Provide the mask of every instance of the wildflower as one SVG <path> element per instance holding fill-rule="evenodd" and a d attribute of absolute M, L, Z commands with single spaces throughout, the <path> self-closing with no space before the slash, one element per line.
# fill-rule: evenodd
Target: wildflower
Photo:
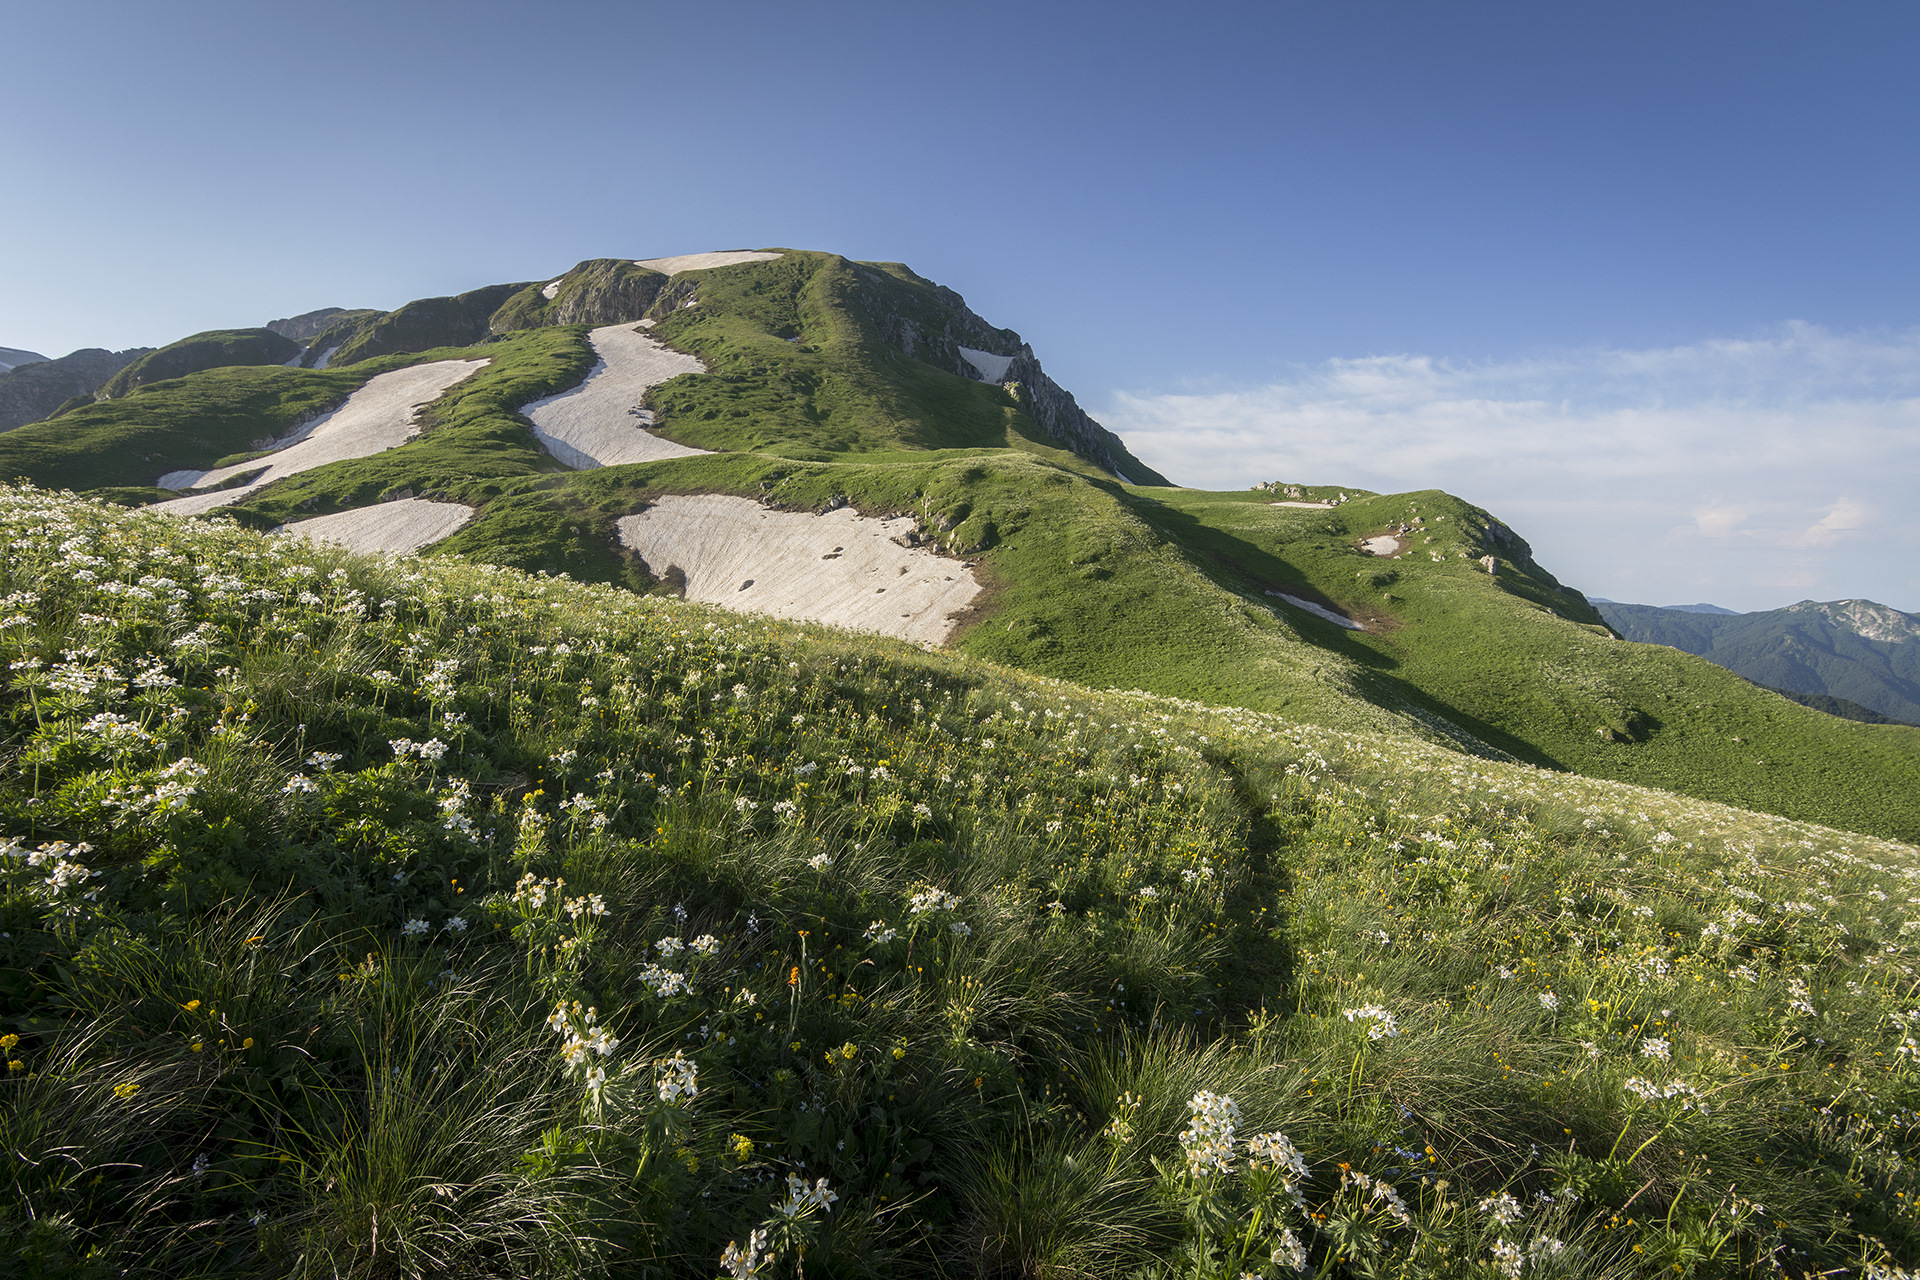
<path fill-rule="evenodd" d="M 698 955 L 705 957 L 716 953 L 720 944 L 719 939 L 711 934 L 703 934 L 693 940 L 689 945 L 689 949 Z"/>
<path fill-rule="evenodd" d="M 686 1058 L 683 1051 L 676 1050 L 672 1057 L 660 1059 L 656 1063 L 658 1096 L 663 1103 L 678 1104 L 683 1097 L 689 1104 L 698 1096 L 697 1065 L 691 1060 Z"/>
<path fill-rule="evenodd" d="M 1478 1210 L 1489 1215 L 1501 1226 L 1510 1226 L 1523 1215 L 1524 1209 L 1518 1201 L 1508 1193 L 1503 1192 L 1482 1199 L 1477 1206 Z"/>
<path fill-rule="evenodd" d="M 1559 1010 L 1561 1003 L 1560 998 L 1551 991 L 1539 993 L 1538 1000 L 1542 1008 L 1550 1012 Z"/>
<path fill-rule="evenodd" d="M 957 896 L 940 889 L 930 887 L 913 895 L 909 902 L 909 914 L 918 915 L 957 908 L 960 900 Z"/>
<path fill-rule="evenodd" d="M 826 853 L 821 852 L 808 859 L 807 865 L 813 870 L 823 872 L 829 868 L 829 858 Z"/>
<path fill-rule="evenodd" d="M 1400 1033 L 1395 1016 L 1377 1003 L 1344 1010 L 1346 1021 L 1353 1022 L 1363 1019 L 1369 1020 L 1372 1024 L 1368 1029 L 1367 1035 L 1369 1040 L 1397 1037 Z"/>
<path fill-rule="evenodd" d="M 972 933 L 971 925 L 963 921 L 955 921 L 950 924 L 950 931 L 953 935 L 961 937 L 970 937 Z"/>
<path fill-rule="evenodd" d="M 1279 1172 L 1283 1189 L 1299 1204 L 1304 1204 L 1304 1196 L 1298 1185 L 1308 1177 L 1308 1167 L 1303 1155 L 1282 1132 L 1274 1131 L 1256 1136 L 1247 1142 L 1247 1153 L 1255 1169 L 1270 1167 Z"/>
<path fill-rule="evenodd" d="M 736 1133 L 730 1136 L 729 1145 L 736 1159 L 743 1163 L 751 1157 L 756 1145 L 744 1135 Z"/>
<path fill-rule="evenodd" d="M 1306 1271 L 1309 1267 L 1307 1249 L 1292 1230 L 1283 1228 L 1278 1243 L 1271 1253 L 1270 1261 L 1276 1267 L 1286 1268 L 1299 1271 Z"/>
<path fill-rule="evenodd" d="M 816 1208 L 829 1211 L 833 1202 L 838 1200 L 840 1196 L 829 1188 L 827 1181 L 824 1177 L 818 1179 L 810 1189 L 804 1179 L 790 1172 L 787 1176 L 787 1199 L 775 1208 L 777 1212 L 790 1219 L 801 1217 Z"/>
<path fill-rule="evenodd" d="M 1189 1125 L 1178 1137 L 1184 1149 L 1189 1173 L 1196 1177 L 1232 1171 L 1234 1130 L 1240 1118 L 1240 1110 L 1230 1097 L 1202 1090 L 1193 1096 L 1189 1103 L 1192 1114 Z"/>
<path fill-rule="evenodd" d="M 122 1100 L 130 1099 L 140 1090 L 141 1085 L 134 1082 L 123 1082 L 115 1086 L 113 1091 L 116 1097 Z"/>
<path fill-rule="evenodd" d="M 1518 1280 L 1521 1274 L 1524 1261 L 1523 1256 L 1518 1248 L 1502 1237 L 1493 1246 L 1492 1254 L 1494 1263 L 1504 1280 Z"/>
<path fill-rule="evenodd" d="M 304 775 L 296 774 L 291 776 L 282 788 L 284 794 L 306 794 L 317 793 L 320 789 L 318 785 Z"/>
<path fill-rule="evenodd" d="M 642 985 L 650 989 L 657 998 L 666 999 L 689 991 L 689 984 L 683 975 L 663 968 L 657 964 L 649 963 L 640 971 L 639 978 Z"/>
<path fill-rule="evenodd" d="M 443 925 L 443 929 L 456 933 L 464 933 L 469 926 L 469 922 L 461 916 L 454 916 L 447 919 Z"/>
<path fill-rule="evenodd" d="M 404 937 L 412 938 L 421 936 L 427 933 L 429 928 L 427 921 L 421 918 L 416 917 L 408 919 L 403 925 L 401 931 Z"/>
<path fill-rule="evenodd" d="M 1668 1040 L 1655 1037 L 1647 1037 L 1642 1040 L 1639 1047 L 1639 1051 L 1642 1056 L 1664 1062 L 1670 1060 L 1670 1044 Z"/>
<path fill-rule="evenodd" d="M 898 932 L 881 921 L 875 920 L 865 931 L 863 935 L 864 940 L 875 945 L 882 945 L 892 941 L 898 937 Z"/>
<path fill-rule="evenodd" d="M 659 940 L 655 945 L 663 958 L 670 957 L 679 953 L 685 948 L 685 943 L 677 937 L 667 936 Z"/>
<path fill-rule="evenodd" d="M 757 1228 L 750 1234 L 748 1244 L 744 1250 L 735 1242 L 730 1241 L 721 1257 L 721 1267 L 734 1280 L 752 1280 L 760 1275 L 763 1262 L 770 1262 L 771 1258 L 765 1257 L 770 1233 L 764 1228 Z"/>

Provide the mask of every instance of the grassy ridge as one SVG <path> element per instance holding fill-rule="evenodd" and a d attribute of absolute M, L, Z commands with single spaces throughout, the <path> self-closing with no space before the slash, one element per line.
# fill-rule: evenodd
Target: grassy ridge
<path fill-rule="evenodd" d="M 521 403 L 577 383 L 592 363 L 579 329 L 552 329 L 520 334 L 475 348 L 444 349 L 384 357 L 325 371 L 251 367 L 212 369 L 140 388 L 122 399 L 98 403 L 0 436 L 0 475 L 49 487 L 81 489 L 145 487 L 169 470 L 209 468 L 222 459 L 254 450 L 255 442 L 285 434 L 303 420 L 332 408 L 378 373 L 430 360 L 479 357 L 491 360 L 489 367 L 454 389 L 425 413 L 430 435 L 403 450 L 329 467 L 324 491 L 336 501 L 352 506 L 377 499 L 389 475 L 418 477 L 419 482 L 526 472 L 550 465 L 514 411 Z M 294 490 L 288 509 L 315 496 L 297 477 L 273 488 L 277 499 Z"/>
<path fill-rule="evenodd" d="M 1142 1274 L 1173 1277 L 1512 1273 L 1568 1276 L 1802 1274 L 1916 1261 L 1913 849 L 1661 794 L 1229 709 L 1086 691 L 979 662 L 450 561 L 384 563 L 27 492 L 0 499 L 11 684 L 4 706 L 12 762 L 0 775 L 0 1032 L 4 1245 L 40 1274 L 710 1275 L 806 1265 L 814 1275 Z"/>

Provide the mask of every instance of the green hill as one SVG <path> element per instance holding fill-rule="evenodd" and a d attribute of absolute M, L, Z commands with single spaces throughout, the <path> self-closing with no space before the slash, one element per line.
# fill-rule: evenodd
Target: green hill
<path fill-rule="evenodd" d="M 1759 684 L 1800 695 L 1823 695 L 1852 702 L 1898 722 L 1920 723 L 1920 618 L 1866 600 L 1827 602 L 1804 601 L 1783 609 L 1743 614 L 1706 615 L 1641 605 L 1604 604 L 1596 606 L 1618 632 L 1630 640 L 1671 646 L 1700 655 Z"/>
<path fill-rule="evenodd" d="M 985 661 L 440 557 L 397 562 L 28 490 L 0 492 L 7 769 L 0 770 L 0 1247 L 18 1275 L 880 1276 L 1570 1276 L 1858 1274 L 1920 1257 L 1911 1125 L 1920 1106 L 1911 1003 L 1916 849 L 1663 793 L 1468 756 L 1397 733 L 1338 732 L 1251 710 L 1088 689 Z M 1154 520 L 1209 519 L 1216 552 L 1269 538 L 1263 512 L 1192 494 Z M 1426 619 L 1478 583 L 1433 560 L 1386 586 Z M 1092 489 L 1066 469 L 996 455 L 1001 492 Z M 1459 509 L 1422 494 L 1420 516 L 1448 548 Z M 1516 589 L 1560 601 L 1548 578 L 1531 572 Z M 1282 545 L 1337 537 L 1319 523 Z"/>
<path fill-rule="evenodd" d="M 548 284 L 501 286 L 342 322 L 367 341 L 342 342 L 327 370 L 211 370 L 147 388 L 129 398 L 0 438 L 0 473 L 133 499 L 162 472 L 232 458 L 384 370 L 446 356 L 486 356 L 488 368 L 427 411 L 425 435 L 397 449 L 296 474 L 250 496 L 232 515 L 258 528 L 413 494 L 476 508 L 472 522 L 427 552 L 652 591 L 669 589 L 617 543 L 613 524 L 667 494 L 735 493 L 796 511 L 848 504 L 871 515 L 912 514 L 918 543 L 968 561 L 990 589 L 954 646 L 970 655 L 1098 689 L 1136 690 L 1278 714 L 1335 729 L 1403 734 L 1479 756 L 1610 778 L 1879 835 L 1920 838 L 1920 730 L 1845 722 L 1778 697 L 1694 656 L 1616 639 L 1587 604 L 1534 561 L 1525 541 L 1490 514 L 1436 491 L 1377 496 L 1350 489 L 1334 508 L 1284 507 L 1266 490 L 1212 495 L 1165 485 L 1048 378 L 1018 334 L 976 317 L 959 296 L 899 266 L 782 249 L 778 258 L 668 275 L 619 260 L 590 260 Z M 705 363 L 645 393 L 657 435 L 715 455 L 569 472 L 542 451 L 517 409 L 577 383 L 593 366 L 590 325 L 646 320 L 654 338 Z M 435 315 L 483 343 L 361 356 L 381 344 L 406 348 L 448 337 Z M 1391 533 L 1398 556 L 1367 555 L 1361 541 Z M 1305 497 L 1335 498 L 1342 490 L 1307 487 Z"/>
<path fill-rule="evenodd" d="M 196 334 L 143 355 L 120 370 L 98 388 L 99 398 L 118 399 L 141 387 L 208 369 L 283 364 L 300 353 L 299 344 L 267 328 L 210 331 Z"/>

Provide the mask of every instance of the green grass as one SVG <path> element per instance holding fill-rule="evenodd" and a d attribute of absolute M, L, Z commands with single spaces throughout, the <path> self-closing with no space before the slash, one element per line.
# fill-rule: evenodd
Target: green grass
<path fill-rule="evenodd" d="M 149 353 L 120 370 L 99 389 L 99 395 L 109 399 L 120 398 L 141 387 L 208 369 L 238 366 L 281 365 L 299 352 L 299 344 L 270 330 L 257 328 L 209 331 L 190 336 Z"/>
<path fill-rule="evenodd" d="M 1081 689 L 986 662 L 455 561 L 386 562 L 27 491 L 0 495 L 8 660 L 0 856 L 0 1144 L 0 1241 L 36 1275 L 715 1275 L 723 1251 L 766 1226 L 776 1274 L 811 1274 L 1284 1276 L 1269 1254 L 1296 1241 L 1318 1275 L 1492 1275 L 1498 1249 L 1519 1248 L 1532 1276 L 1823 1274 L 1920 1258 L 1912 1154 L 1920 1088 L 1912 1030 L 1915 849 L 1634 787 L 1464 756 L 1399 735 L 1336 732 L 1249 711 Z M 1226 1172 L 1195 1172 L 1181 1142 L 1203 1093 L 1231 1098 L 1237 1119 Z M 1284 1179 L 1246 1147 L 1257 1133 L 1283 1133 L 1307 1168 Z M 834 1193 L 830 1210 L 783 1214 L 789 1174 Z"/>
<path fill-rule="evenodd" d="M 221 368 L 142 387 L 126 397 L 81 408 L 55 421 L 31 425 L 0 435 L 0 476 L 25 479 L 47 487 L 80 489 L 149 487 L 159 476 L 177 469 L 208 469 L 222 459 L 254 451 L 255 442 L 285 434 L 305 418 L 335 407 L 378 373 L 433 359 L 486 357 L 493 363 L 428 410 L 432 434 L 405 450 L 334 466 L 330 480 L 345 505 L 374 500 L 382 489 L 406 484 L 382 482 L 389 474 L 419 481 L 513 474 L 551 466 L 514 412 L 521 403 L 578 382 L 592 362 L 578 328 L 523 333 L 473 349 L 442 349 L 384 357 L 341 369 Z M 314 496 L 298 476 L 273 488 L 274 500 L 286 499 L 289 508 Z"/>

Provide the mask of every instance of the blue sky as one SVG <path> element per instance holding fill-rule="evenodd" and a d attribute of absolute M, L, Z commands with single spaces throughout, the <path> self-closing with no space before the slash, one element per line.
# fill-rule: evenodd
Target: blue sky
<path fill-rule="evenodd" d="M 1032 341 L 1050 372 L 1178 482 L 1228 488 L 1267 478 L 1453 490 L 1508 517 L 1563 579 L 1594 594 L 1666 604 L 1706 598 L 1739 609 L 1858 594 L 1920 611 L 1920 571 L 1900 544 L 1905 505 L 1920 493 L 1920 78 L 1912 74 L 1920 9 L 1910 4 L 1631 3 L 895 4 L 121 4 L 9 5 L 0 268 L 0 344 L 59 354 L 81 345 L 139 346 L 324 305 L 384 306 L 501 280 L 545 278 L 586 257 L 786 244 L 909 263 Z"/>

